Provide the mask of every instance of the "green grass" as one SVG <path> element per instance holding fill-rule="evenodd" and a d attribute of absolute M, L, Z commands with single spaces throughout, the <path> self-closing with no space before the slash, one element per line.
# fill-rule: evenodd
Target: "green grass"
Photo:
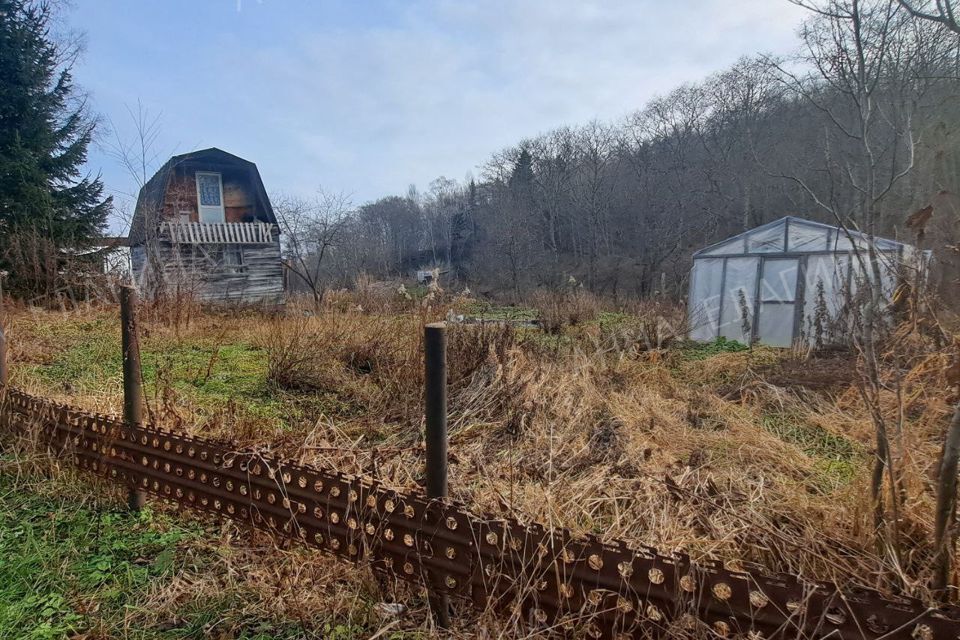
<path fill-rule="evenodd" d="M 220 410 L 231 400 L 242 405 L 248 414 L 256 417 L 280 421 L 288 414 L 288 407 L 274 394 L 267 381 L 268 356 L 265 351 L 255 346 L 243 343 L 216 344 L 207 340 L 192 340 L 176 344 L 148 345 L 142 355 L 145 392 L 149 395 L 156 391 L 158 382 L 168 382 L 177 392 L 187 396 L 203 409 Z"/>
<path fill-rule="evenodd" d="M 828 492 L 848 483 L 862 466 L 860 459 L 862 452 L 858 444 L 824 429 L 818 425 L 807 423 L 800 418 L 789 413 L 764 413 L 759 424 L 766 430 L 785 442 L 795 445 L 808 455 L 815 459 L 816 475 L 813 480 L 818 489 Z"/>
<path fill-rule="evenodd" d="M 141 352 L 145 394 L 149 402 L 157 402 L 162 389 L 170 388 L 201 419 L 228 414 L 242 421 L 255 421 L 267 429 L 284 430 L 328 416 L 351 418 L 364 410 L 354 397 L 339 390 L 302 392 L 278 389 L 267 380 L 269 356 L 264 348 L 234 334 L 188 334 L 178 338 L 168 334 L 151 334 L 148 327 L 141 327 Z M 114 315 L 100 312 L 91 320 L 68 315 L 51 317 L 42 316 L 22 330 L 32 335 L 24 341 L 42 345 L 42 356 L 14 365 L 14 384 L 39 387 L 43 392 L 79 396 L 109 394 L 119 397 L 122 386 L 122 359 L 118 318 Z"/>
<path fill-rule="evenodd" d="M 122 617 L 125 608 L 134 605 L 150 586 L 167 579 L 179 568 L 178 545 L 198 535 L 199 529 L 175 523 L 146 509 L 139 514 L 132 514 L 116 505 L 101 500 L 79 507 L 74 502 L 36 494 L 5 475 L 0 475 L 0 638 L 50 639 L 68 637 L 101 622 L 109 624 Z"/>
<path fill-rule="evenodd" d="M 679 344 L 678 348 L 685 360 L 703 360 L 721 353 L 741 352 L 749 349 L 749 347 L 735 340 L 730 340 L 721 336 L 714 341 L 705 343 L 692 341 L 685 341 Z"/>
<path fill-rule="evenodd" d="M 148 505 L 138 515 L 128 511 L 119 499 L 106 497 L 81 501 L 55 496 L 58 480 L 0 474 L 0 640 L 50 640 L 75 637 L 112 637 L 142 640 L 185 640 L 202 637 L 233 638 L 240 640 L 293 640 L 307 637 L 346 640 L 368 637 L 376 631 L 372 600 L 359 600 L 349 619 L 340 619 L 322 611 L 308 611 L 302 620 L 247 612 L 259 610 L 243 583 L 211 597 L 208 591 L 185 597 L 170 614 L 153 617 L 153 595 L 177 575 L 223 570 L 215 560 L 216 549 L 203 522 L 157 512 Z M 418 632 L 398 631 L 383 637 L 393 640 L 422 637 Z M 88 485 L 92 492 L 104 492 L 103 485 Z"/>
<path fill-rule="evenodd" d="M 283 401 L 267 383 L 268 355 L 258 346 L 240 342 L 219 342 L 213 337 L 156 340 L 147 336 L 141 343 L 143 377 L 147 398 L 155 397 L 158 387 L 167 384 L 202 410 L 212 414 L 220 411 L 230 403 L 243 408 L 245 415 L 282 424 L 290 415 L 300 417 L 297 406 Z M 30 328 L 36 337 L 52 345 L 43 361 L 18 365 L 17 375 L 44 388 L 78 394 L 95 393 L 106 388 L 120 389 L 122 382 L 122 357 L 119 328 L 115 318 L 102 315 L 91 321 L 64 319 L 57 323 L 40 323 Z"/>
<path fill-rule="evenodd" d="M 622 312 L 606 311 L 602 311 L 598 314 L 596 322 L 603 331 L 611 330 L 623 327 L 629 327 L 637 323 L 638 319 L 636 315 Z"/>

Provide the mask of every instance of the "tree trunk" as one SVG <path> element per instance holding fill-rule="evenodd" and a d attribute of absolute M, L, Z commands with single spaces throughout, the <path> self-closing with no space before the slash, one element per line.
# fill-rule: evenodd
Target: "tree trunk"
<path fill-rule="evenodd" d="M 933 583 L 933 587 L 940 597 L 945 596 L 951 567 L 951 561 L 954 543 L 954 531 L 953 522 L 955 518 L 958 464 L 960 460 L 960 402 L 956 407 L 944 442 L 938 480 L 935 519 L 935 545 L 936 553 Z"/>

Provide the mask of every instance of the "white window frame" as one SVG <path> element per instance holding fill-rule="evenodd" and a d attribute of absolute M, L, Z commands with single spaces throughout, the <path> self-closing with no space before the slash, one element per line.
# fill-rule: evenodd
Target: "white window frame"
<path fill-rule="evenodd" d="M 195 183 L 197 195 L 198 221 L 202 222 L 211 223 L 225 223 L 225 210 L 223 189 L 222 174 L 218 172 L 206 172 L 198 171 L 195 175 Z M 219 188 L 220 202 L 219 208 L 209 205 L 202 205 L 202 201 L 200 187 L 200 176 L 215 176 L 217 180 Z M 216 212 L 217 216 L 217 220 L 205 219 L 205 209 L 207 214 Z"/>

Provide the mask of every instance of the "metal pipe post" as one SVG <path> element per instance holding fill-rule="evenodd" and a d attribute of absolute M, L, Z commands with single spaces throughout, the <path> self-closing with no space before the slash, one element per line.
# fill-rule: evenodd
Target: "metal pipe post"
<path fill-rule="evenodd" d="M 143 395 L 140 354 L 136 313 L 138 302 L 136 290 L 131 285 L 122 285 L 120 289 L 120 311 L 122 331 L 124 408 L 124 422 L 132 426 L 143 424 Z M 139 511 L 145 503 L 145 494 L 131 487 L 128 494 L 128 505 L 131 510 Z"/>
<path fill-rule="evenodd" d="M 446 330 L 445 323 L 434 323 L 425 326 L 425 406 L 426 428 L 426 488 L 428 497 L 437 498 L 447 497 L 447 403 Z"/>
<path fill-rule="evenodd" d="M 9 375 L 7 359 L 7 344 L 5 332 L 5 323 L 3 318 L 4 306 L 2 279 L 0 276 L 0 386 L 6 387 L 9 381 Z"/>
<path fill-rule="evenodd" d="M 425 394 L 426 490 L 429 498 L 443 498 L 447 496 L 447 451 L 448 447 L 447 426 L 447 379 L 446 356 L 446 326 L 443 322 L 426 325 L 424 334 L 425 356 Z M 445 628 L 449 627 L 449 598 L 445 595 L 431 594 L 429 600 L 439 626 Z"/>

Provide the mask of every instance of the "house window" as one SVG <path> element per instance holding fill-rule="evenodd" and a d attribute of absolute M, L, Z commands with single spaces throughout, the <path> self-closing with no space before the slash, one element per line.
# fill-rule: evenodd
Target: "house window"
<path fill-rule="evenodd" d="M 206 223 L 221 223 L 225 222 L 223 199 L 222 182 L 220 173 L 196 172 L 199 220 Z"/>
<path fill-rule="evenodd" d="M 223 266 L 227 272 L 240 273 L 245 270 L 243 260 L 242 248 L 239 246 L 229 246 L 224 249 L 223 254 Z"/>

